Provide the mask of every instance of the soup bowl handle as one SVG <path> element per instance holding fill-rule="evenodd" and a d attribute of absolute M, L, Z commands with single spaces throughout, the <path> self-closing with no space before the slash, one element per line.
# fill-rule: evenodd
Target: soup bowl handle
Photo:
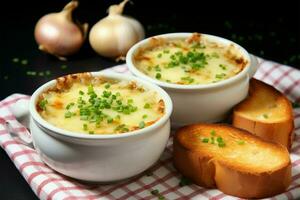
<path fill-rule="evenodd" d="M 258 68 L 258 66 L 259 62 L 257 57 L 251 54 L 250 55 L 250 63 L 251 63 L 249 71 L 249 77 L 253 77 L 255 74 Z"/>
<path fill-rule="evenodd" d="M 8 121 L 6 121 L 6 127 L 8 131 L 11 135 L 12 137 L 16 137 L 19 138 L 22 143 L 30 147 L 32 147 L 32 138 L 30 133 L 28 129 L 29 127 L 30 120 L 29 105 L 29 99 L 21 99 L 17 101 L 10 107 L 10 110 L 15 117 L 16 117 L 17 121 L 12 124 L 12 122 Z M 28 130 L 21 131 L 23 132 L 18 131 L 13 127 L 16 126 L 16 123 L 21 123 L 17 126 L 23 126 Z"/>

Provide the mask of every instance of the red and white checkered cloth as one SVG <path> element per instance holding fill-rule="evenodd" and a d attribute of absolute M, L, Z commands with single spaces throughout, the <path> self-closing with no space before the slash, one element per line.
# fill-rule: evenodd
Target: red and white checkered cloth
<path fill-rule="evenodd" d="M 7 153 L 16 166 L 37 196 L 41 199 L 142 199 L 154 199 L 158 198 L 150 193 L 156 189 L 167 199 L 213 199 L 217 200 L 224 199 L 238 199 L 227 195 L 216 189 L 206 189 L 193 184 L 191 185 L 180 187 L 179 183 L 181 176 L 174 168 L 172 164 L 172 140 L 170 139 L 164 152 L 158 162 L 146 172 L 134 178 L 113 184 L 107 185 L 92 185 L 83 183 L 64 176 L 55 172 L 43 163 L 37 153 L 33 148 L 22 143 L 19 137 L 23 135 L 29 134 L 26 128 L 20 124 L 12 114 L 11 110 L 19 99 L 29 100 L 29 96 L 18 94 L 14 94 L 0 102 L 0 142 L 1 146 Z M 300 71 L 280 64 L 260 59 L 261 63 L 255 77 L 268 83 L 276 87 L 289 97 L 293 101 L 300 102 Z M 300 199 L 300 108 L 294 109 L 296 130 L 296 135 L 291 154 L 292 166 L 292 183 L 285 193 L 275 196 L 271 199 Z M 122 73 L 129 73 L 126 65 L 122 65 L 106 70 L 111 70 Z M 10 123 L 10 130 L 13 134 L 7 130 L 6 122 Z M 151 175 L 147 174 L 151 171 Z"/>

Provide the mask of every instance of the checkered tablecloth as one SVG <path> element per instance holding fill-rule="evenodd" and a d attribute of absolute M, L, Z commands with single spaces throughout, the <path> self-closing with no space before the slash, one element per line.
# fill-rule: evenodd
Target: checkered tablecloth
<path fill-rule="evenodd" d="M 35 150 L 31 146 L 24 143 L 24 140 L 30 140 L 30 134 L 25 127 L 18 122 L 12 112 L 17 102 L 21 99 L 24 104 L 29 100 L 29 96 L 19 94 L 15 94 L 8 97 L 0 102 L 0 143 L 2 148 L 6 151 L 8 155 L 34 192 L 40 199 L 142 199 L 156 199 L 159 197 L 151 194 L 151 191 L 159 191 L 160 196 L 164 196 L 167 199 L 213 199 L 217 200 L 224 199 L 238 199 L 227 195 L 216 189 L 206 189 L 193 184 L 181 187 L 179 185 L 181 176 L 174 168 L 172 164 L 172 140 L 170 139 L 165 150 L 157 163 L 148 170 L 137 177 L 110 185 L 97 185 L 85 184 L 57 173 L 44 164 Z M 268 83 L 274 86 L 280 90 L 294 102 L 300 102 L 300 71 L 280 64 L 264 60 L 260 60 L 260 65 L 255 77 Z M 272 197 L 272 199 L 300 199 L 300 108 L 294 108 L 296 130 L 295 128 L 296 135 L 290 156 L 292 161 L 292 183 L 285 193 Z M 129 73 L 126 65 L 122 65 L 106 70 L 112 70 L 121 73 Z"/>

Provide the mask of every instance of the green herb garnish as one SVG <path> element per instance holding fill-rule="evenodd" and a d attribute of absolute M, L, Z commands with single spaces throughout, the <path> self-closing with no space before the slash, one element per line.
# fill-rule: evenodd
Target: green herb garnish
<path fill-rule="evenodd" d="M 188 76 L 189 77 L 181 77 L 181 80 L 184 81 L 188 82 L 190 84 L 194 82 L 194 79 Z"/>
<path fill-rule="evenodd" d="M 83 124 L 83 130 L 86 131 L 88 130 L 88 125 L 87 124 Z"/>
<path fill-rule="evenodd" d="M 18 58 L 14 58 L 13 57 L 12 62 L 17 63 L 18 63 L 20 59 Z"/>
<path fill-rule="evenodd" d="M 21 61 L 22 66 L 23 65 L 27 65 L 28 64 L 28 60 L 24 59 L 22 60 Z"/>
<path fill-rule="evenodd" d="M 67 67 L 67 65 L 61 65 L 61 67 L 60 65 L 61 69 L 66 69 Z"/>
<path fill-rule="evenodd" d="M 39 106 L 42 110 L 46 110 L 46 106 L 48 102 L 47 99 L 44 99 L 39 102 Z"/>
<path fill-rule="evenodd" d="M 293 108 L 300 108 L 300 103 L 296 102 L 293 102 L 292 105 Z"/>
<path fill-rule="evenodd" d="M 180 179 L 179 186 L 181 187 L 192 184 L 191 180 L 185 177 L 183 177 Z"/>
<path fill-rule="evenodd" d="M 222 64 L 219 65 L 219 66 L 222 70 L 226 70 L 227 68 L 228 67 Z"/>
<path fill-rule="evenodd" d="M 151 105 L 149 103 L 145 103 L 144 108 L 147 109 L 151 108 Z"/>
<path fill-rule="evenodd" d="M 145 114 L 141 117 L 144 119 L 145 119 L 149 116 Z"/>
<path fill-rule="evenodd" d="M 225 73 L 220 73 L 222 74 L 216 74 L 215 78 L 219 79 L 223 79 L 226 75 Z"/>
<path fill-rule="evenodd" d="M 204 143 L 208 143 L 209 142 L 209 138 L 203 138 L 202 141 Z"/>
<path fill-rule="evenodd" d="M 160 193 L 158 189 L 154 189 L 156 190 L 152 190 L 151 193 L 153 195 L 157 197 L 158 197 L 159 200 L 165 200 L 165 197 L 162 195 Z"/>
<path fill-rule="evenodd" d="M 211 130 L 210 134 L 213 136 L 217 135 L 216 134 L 216 131 L 215 130 Z"/>
<path fill-rule="evenodd" d="M 141 129 L 145 127 L 145 122 L 143 121 L 142 120 L 139 124 L 139 128 Z"/>
<path fill-rule="evenodd" d="M 263 117 L 266 119 L 268 119 L 269 116 L 267 114 L 263 114 Z"/>
<path fill-rule="evenodd" d="M 245 144 L 245 141 L 241 140 L 240 140 L 236 142 L 238 143 L 237 144 L 241 145 Z"/>
<path fill-rule="evenodd" d="M 155 78 L 158 79 L 162 78 L 161 77 L 161 73 L 156 73 L 156 74 Z"/>

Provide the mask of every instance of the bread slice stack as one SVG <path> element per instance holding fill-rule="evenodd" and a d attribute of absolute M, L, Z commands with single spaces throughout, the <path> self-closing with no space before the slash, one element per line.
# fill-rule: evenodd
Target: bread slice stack
<path fill-rule="evenodd" d="M 173 159 L 175 167 L 186 177 L 190 179 L 200 186 L 211 188 L 217 188 L 227 194 L 243 198 L 260 198 L 269 197 L 284 192 L 291 182 L 291 163 L 288 151 L 283 145 L 267 142 L 248 132 L 247 131 L 224 125 L 212 124 L 196 124 L 184 127 L 178 130 L 174 136 L 173 151 Z"/>
<path fill-rule="evenodd" d="M 247 98 L 234 108 L 233 115 L 233 126 L 246 130 L 268 141 L 275 142 L 283 145 L 290 149 L 291 147 L 294 135 L 293 128 L 294 130 L 293 110 L 290 101 L 282 94 L 273 87 L 255 79 L 251 79 L 250 84 L 249 94 Z"/>

